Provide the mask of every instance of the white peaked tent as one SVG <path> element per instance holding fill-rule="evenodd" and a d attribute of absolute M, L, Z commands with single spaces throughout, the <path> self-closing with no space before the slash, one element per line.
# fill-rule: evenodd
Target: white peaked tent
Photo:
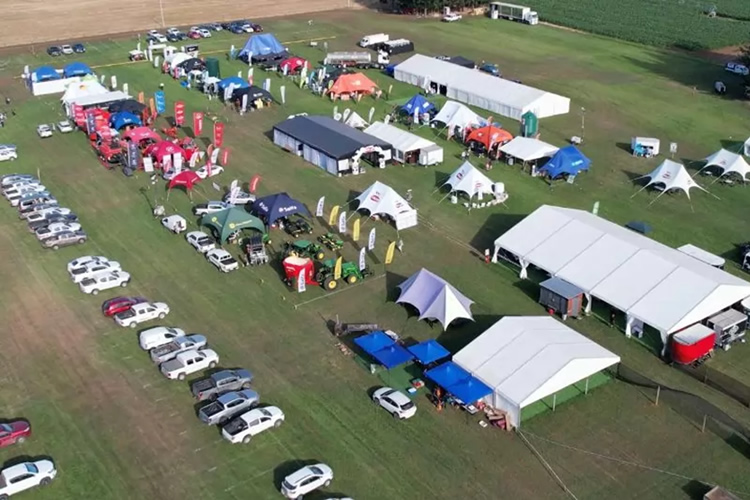
<path fill-rule="evenodd" d="M 378 181 L 377 181 L 356 198 L 359 203 L 356 211 L 365 210 L 369 211 L 370 215 L 386 215 L 393 219 L 398 230 L 409 228 L 417 225 L 417 213 L 416 209 L 412 208 L 409 203 L 394 190 L 390 187 Z"/>
<path fill-rule="evenodd" d="M 368 126 L 368 124 L 356 111 L 352 111 L 344 123 L 354 128 L 362 129 Z"/>
<path fill-rule="evenodd" d="M 749 138 L 744 142 L 743 151 L 744 155 L 746 156 L 750 156 L 750 138 Z"/>
<path fill-rule="evenodd" d="M 495 183 L 466 160 L 457 170 L 453 172 L 449 178 L 442 186 L 451 186 L 451 193 L 456 191 L 466 193 L 470 199 L 477 195 L 481 196 L 486 194 L 490 195 L 494 193 L 493 188 Z"/>
<path fill-rule="evenodd" d="M 169 68 L 173 68 L 178 65 L 187 60 L 192 58 L 193 56 L 183 52 L 175 52 L 165 58 L 165 62 Z"/>
<path fill-rule="evenodd" d="M 447 101 L 443 106 L 437 115 L 433 118 L 432 122 L 436 122 L 444 124 L 450 131 L 456 128 L 461 131 L 470 126 L 475 127 L 483 124 L 487 121 L 463 104 L 453 101 Z"/>
<path fill-rule="evenodd" d="M 454 319 L 463 318 L 474 321 L 470 308 L 473 301 L 467 298 L 445 280 L 431 272 L 423 268 L 398 286 L 401 292 L 396 302 L 410 304 L 418 310 L 420 315 L 419 319 L 430 319 L 439 321 L 445 330 Z"/>
<path fill-rule="evenodd" d="M 706 163 L 702 170 L 706 168 L 714 166 L 720 168 L 722 171 L 721 176 L 727 175 L 731 173 L 736 173 L 741 176 L 747 182 L 747 175 L 750 174 L 750 166 L 741 155 L 722 149 L 711 155 L 705 159 Z"/>
<path fill-rule="evenodd" d="M 66 106 L 83 97 L 106 94 L 110 91 L 95 79 L 83 80 L 85 81 L 74 82 L 69 85 L 62 96 L 61 100 Z"/>
<path fill-rule="evenodd" d="M 649 178 L 649 181 L 641 190 L 645 189 L 650 186 L 660 184 L 663 186 L 663 190 L 654 201 L 667 192 L 671 190 L 683 190 L 690 199 L 689 189 L 696 187 L 707 192 L 709 192 L 699 185 L 692 179 L 683 165 L 668 159 L 666 159 L 653 171 L 649 174 L 638 178 Z"/>

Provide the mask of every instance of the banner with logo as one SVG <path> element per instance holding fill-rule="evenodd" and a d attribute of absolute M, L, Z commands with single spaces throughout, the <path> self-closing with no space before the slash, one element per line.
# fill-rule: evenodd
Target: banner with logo
<path fill-rule="evenodd" d="M 219 155 L 221 151 L 222 150 L 218 148 L 214 148 L 210 156 L 210 162 L 215 165 L 218 163 L 219 159 Z"/>
<path fill-rule="evenodd" d="M 224 123 L 220 122 L 216 122 L 214 125 L 214 129 L 213 133 L 214 135 L 213 139 L 213 143 L 215 147 L 219 148 L 223 145 L 224 133 Z"/>
<path fill-rule="evenodd" d="M 78 127 L 83 128 L 86 121 L 84 109 L 81 105 L 73 104 L 73 111 L 74 121 Z"/>
<path fill-rule="evenodd" d="M 227 166 L 229 161 L 230 154 L 230 150 L 228 148 L 224 148 L 221 153 L 220 158 L 220 164 L 223 166 Z"/>
<path fill-rule="evenodd" d="M 372 228 L 369 234 L 368 241 L 367 249 L 370 251 L 373 251 L 375 247 L 376 239 L 376 229 Z"/>
<path fill-rule="evenodd" d="M 357 218 L 354 223 L 353 228 L 353 236 L 352 236 L 354 241 L 358 241 L 359 240 L 360 232 L 360 223 L 361 219 Z"/>
<path fill-rule="evenodd" d="M 363 247 L 360 251 L 359 256 L 359 270 L 362 271 L 366 268 L 366 248 Z"/>
<path fill-rule="evenodd" d="M 385 260 L 385 264 L 388 265 L 392 263 L 394 256 L 396 244 L 395 240 L 389 244 L 389 245 L 387 249 Z"/>
<path fill-rule="evenodd" d="M 341 255 L 336 261 L 334 269 L 334 279 L 338 280 L 341 278 L 342 272 L 342 266 L 343 258 Z"/>
<path fill-rule="evenodd" d="M 145 95 L 142 91 L 138 93 L 137 99 L 139 103 L 144 104 L 145 104 Z"/>
<path fill-rule="evenodd" d="M 241 104 L 241 112 L 244 113 L 247 111 L 248 101 L 248 94 L 244 94 L 242 95 Z"/>
<path fill-rule="evenodd" d="M 156 117 L 157 113 L 156 111 L 157 111 L 154 98 L 150 98 L 149 101 L 149 108 L 153 117 Z"/>
<path fill-rule="evenodd" d="M 337 218 L 340 207 L 337 205 L 333 207 L 331 212 L 329 216 L 328 224 L 329 226 L 333 226 Z"/>
<path fill-rule="evenodd" d="M 298 293 L 302 293 L 306 291 L 306 278 L 305 274 L 306 270 L 305 268 L 301 269 L 297 277 L 297 291 Z"/>
<path fill-rule="evenodd" d="M 185 119 L 185 103 L 182 101 L 177 101 L 174 106 L 175 120 L 176 125 L 179 127 L 183 126 Z"/>
<path fill-rule="evenodd" d="M 166 104 L 165 95 L 164 91 L 160 90 L 155 92 L 155 96 L 156 112 L 153 114 L 161 114 L 165 113 L 166 109 Z"/>
<path fill-rule="evenodd" d="M 249 189 L 250 193 L 255 193 L 256 190 L 261 179 L 261 175 L 255 174 L 251 179 L 249 183 Z"/>
<path fill-rule="evenodd" d="M 90 135 L 96 131 L 96 118 L 93 112 L 92 111 L 88 111 L 87 113 L 86 111 L 86 124 L 87 134 Z"/>
<path fill-rule="evenodd" d="M 152 157 L 148 156 L 144 156 L 143 158 L 143 162 L 144 170 L 146 173 L 150 173 L 154 172 L 154 168 L 153 161 Z"/>
<path fill-rule="evenodd" d="M 203 112 L 193 112 L 193 125 L 194 137 L 197 137 L 202 134 L 204 116 Z"/>
<path fill-rule="evenodd" d="M 324 212 L 324 210 L 325 196 L 323 196 L 318 200 L 316 208 L 316 217 L 322 217 Z"/>
<path fill-rule="evenodd" d="M 127 149 L 127 162 L 128 166 L 132 169 L 136 169 L 139 167 L 140 157 L 140 153 L 139 148 L 137 142 L 129 141 Z"/>
<path fill-rule="evenodd" d="M 198 151 L 194 151 L 190 158 L 189 163 L 191 169 L 194 169 L 196 166 L 200 156 L 200 152 Z"/>
<path fill-rule="evenodd" d="M 339 233 L 346 233 L 346 212 L 344 211 L 340 213 L 338 220 L 338 229 Z"/>
<path fill-rule="evenodd" d="M 286 89 L 284 85 L 280 86 L 280 93 L 282 105 L 285 104 L 285 96 L 286 92 L 285 91 Z M 289 66 L 285 66 L 285 68 L 287 67 Z"/>

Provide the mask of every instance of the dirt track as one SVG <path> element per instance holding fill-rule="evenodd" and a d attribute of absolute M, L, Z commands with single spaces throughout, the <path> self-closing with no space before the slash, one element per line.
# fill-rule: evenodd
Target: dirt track
<path fill-rule="evenodd" d="M 42 42 L 61 41 L 172 26 L 182 26 L 207 22 L 242 18 L 253 19 L 282 16 L 348 8 L 355 3 L 348 0 L 260 0 L 238 4 L 232 0 L 63 0 L 57 3 L 46 0 L 3 0 L 4 29 L 0 31 L 0 47 L 15 46 Z"/>

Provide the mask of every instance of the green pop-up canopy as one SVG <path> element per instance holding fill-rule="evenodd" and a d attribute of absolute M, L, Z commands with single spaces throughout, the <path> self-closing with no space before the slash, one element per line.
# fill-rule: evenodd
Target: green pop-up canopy
<path fill-rule="evenodd" d="M 233 207 L 224 210 L 207 214 L 203 216 L 200 222 L 202 226 L 209 226 L 214 228 L 217 232 L 222 243 L 234 232 L 243 229 L 250 228 L 258 230 L 262 233 L 266 233 L 266 228 L 261 220 L 247 212 L 243 209 L 238 207 Z"/>

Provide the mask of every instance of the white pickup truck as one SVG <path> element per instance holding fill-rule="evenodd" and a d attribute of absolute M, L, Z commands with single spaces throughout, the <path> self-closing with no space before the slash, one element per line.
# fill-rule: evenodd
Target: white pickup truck
<path fill-rule="evenodd" d="M 136 328 L 140 323 L 155 319 L 164 319 L 170 310 L 168 305 L 160 302 L 152 303 L 145 302 L 133 305 L 131 308 L 114 316 L 115 322 L 122 327 Z"/>
<path fill-rule="evenodd" d="M 150 356 L 153 362 L 157 365 L 171 360 L 177 357 L 180 353 L 188 351 L 201 349 L 207 346 L 207 341 L 206 336 L 195 334 L 194 335 L 184 336 L 175 338 L 169 343 L 153 349 L 150 352 Z"/>
<path fill-rule="evenodd" d="M 201 350 L 193 350 L 180 353 L 175 358 L 160 365 L 160 372 L 167 378 L 171 380 L 183 380 L 189 375 L 207 369 L 213 368 L 219 363 L 219 357 L 217 353 L 210 349 L 205 349 Z"/>

